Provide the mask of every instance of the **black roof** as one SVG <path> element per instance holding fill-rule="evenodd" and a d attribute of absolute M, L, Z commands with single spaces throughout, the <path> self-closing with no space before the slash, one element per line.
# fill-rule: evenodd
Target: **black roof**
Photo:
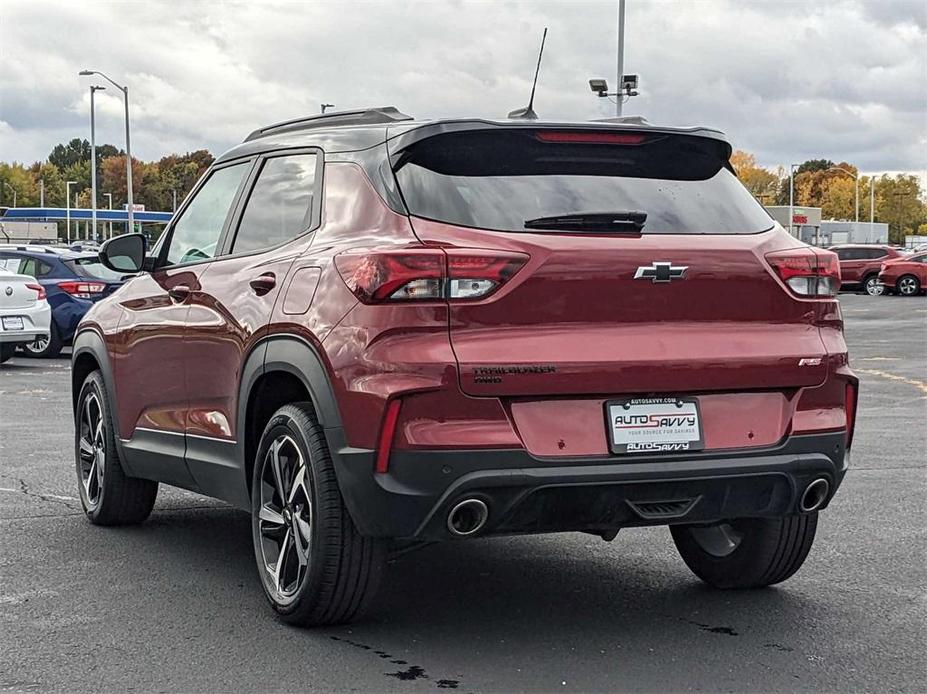
<path fill-rule="evenodd" d="M 468 118 L 453 118 L 429 120 L 417 120 L 393 107 L 379 107 L 370 109 L 316 115 L 265 126 L 254 131 L 240 144 L 220 156 L 217 161 L 221 162 L 262 152 L 303 147 L 319 147 L 328 153 L 359 151 L 379 145 L 388 140 L 396 140 L 396 149 L 401 149 L 418 140 L 447 132 L 494 128 L 557 128 L 635 131 L 670 134 L 687 134 L 728 142 L 722 131 L 704 127 L 670 127 L 656 126 L 639 117 L 614 118 L 590 121 L 558 121 Z"/>

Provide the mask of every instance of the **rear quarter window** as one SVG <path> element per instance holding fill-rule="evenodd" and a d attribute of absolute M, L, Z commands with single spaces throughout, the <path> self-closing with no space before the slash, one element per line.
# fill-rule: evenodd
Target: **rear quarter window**
<path fill-rule="evenodd" d="M 79 277 L 91 279 L 99 279 L 107 281 L 116 281 L 122 279 L 126 273 L 118 273 L 106 267 L 95 257 L 88 257 L 86 258 L 77 258 L 64 261 L 65 265 L 75 273 Z"/>

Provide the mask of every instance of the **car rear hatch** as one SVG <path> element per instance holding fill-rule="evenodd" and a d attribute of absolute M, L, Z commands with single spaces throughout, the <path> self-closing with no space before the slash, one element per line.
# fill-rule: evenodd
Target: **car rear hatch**
<path fill-rule="evenodd" d="M 35 279 L 26 275 L 14 274 L 0 274 L 0 309 L 4 310 L 6 316 L 5 310 L 27 309 L 33 307 L 38 299 L 39 293 L 34 287 L 38 286 Z"/>
<path fill-rule="evenodd" d="M 827 373 L 826 352 L 817 325 L 820 302 L 795 296 L 770 264 L 766 254 L 801 245 L 776 226 L 728 168 L 729 145 L 716 137 L 634 131 L 523 127 L 448 132 L 420 140 L 393 154 L 394 171 L 420 241 L 443 248 L 450 255 L 475 252 L 512 259 L 516 268 L 487 295 L 450 301 L 450 338 L 458 363 L 461 390 L 471 395 L 522 397 L 790 389 L 822 383 Z"/>

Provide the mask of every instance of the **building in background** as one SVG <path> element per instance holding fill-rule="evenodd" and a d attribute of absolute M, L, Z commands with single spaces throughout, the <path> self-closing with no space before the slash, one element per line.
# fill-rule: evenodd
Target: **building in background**
<path fill-rule="evenodd" d="M 821 236 L 824 240 L 824 245 L 851 244 L 887 244 L 889 237 L 889 225 L 885 223 L 853 222 L 852 221 L 824 220 L 821 224 Z"/>
<path fill-rule="evenodd" d="M 821 240 L 822 210 L 816 207 L 796 206 L 791 207 L 787 206 L 764 206 L 768 213 L 781 225 L 794 236 L 807 243 L 820 246 L 828 245 Z M 792 219 L 789 223 L 789 213 L 792 209 Z"/>
<path fill-rule="evenodd" d="M 53 222 L 23 221 L 7 221 L 0 221 L 0 243 L 20 243 L 24 242 L 36 244 L 47 243 L 56 243 L 58 239 L 57 223 Z"/>

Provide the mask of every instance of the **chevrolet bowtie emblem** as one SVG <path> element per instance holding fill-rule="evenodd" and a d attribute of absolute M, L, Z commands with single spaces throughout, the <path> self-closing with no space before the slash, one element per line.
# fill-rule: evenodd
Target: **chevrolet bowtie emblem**
<path fill-rule="evenodd" d="M 649 266 L 638 266 L 633 279 L 651 279 L 653 283 L 667 283 L 675 279 L 683 279 L 688 266 L 675 266 L 668 262 L 654 262 Z"/>

